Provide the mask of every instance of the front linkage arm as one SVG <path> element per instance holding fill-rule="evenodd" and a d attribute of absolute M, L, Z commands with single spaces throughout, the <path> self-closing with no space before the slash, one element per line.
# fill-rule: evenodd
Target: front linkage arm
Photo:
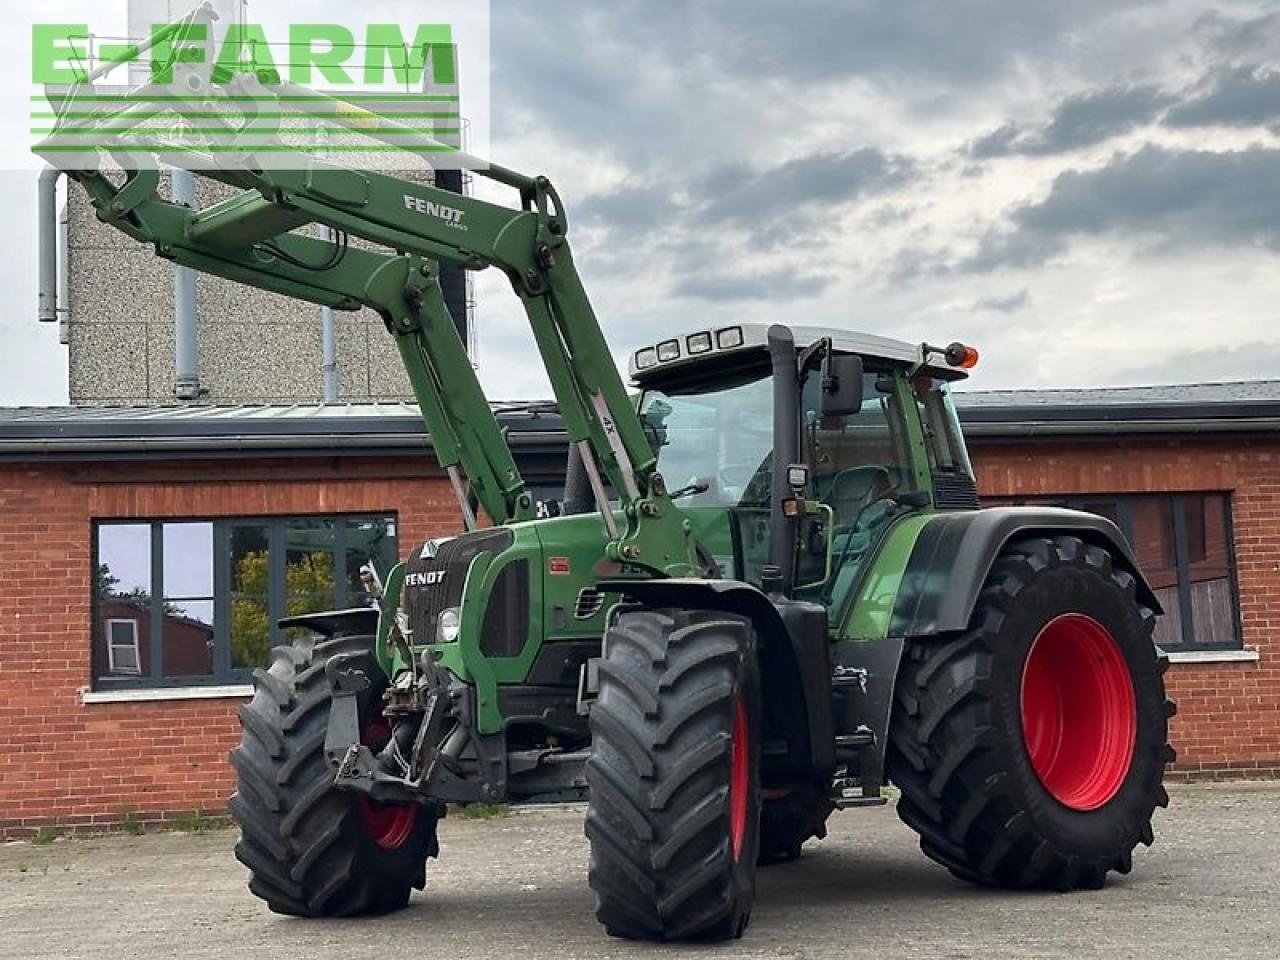
<path fill-rule="evenodd" d="M 533 501 L 446 309 L 438 281 L 438 262 L 475 270 L 495 265 L 507 275 L 524 307 L 571 441 L 582 450 L 607 532 L 607 556 L 659 576 L 686 576 L 700 570 L 687 523 L 669 498 L 644 428 L 631 404 L 573 262 L 567 239 L 567 220 L 557 194 L 545 177 L 530 178 L 494 165 L 476 172 L 519 191 L 522 208 L 517 210 L 381 173 L 348 168 L 312 157 L 300 159 L 300 170 L 256 169 L 250 158 L 213 168 L 209 158 L 190 152 L 192 172 L 241 189 L 237 196 L 197 211 L 159 197 L 156 169 L 130 169 L 121 185 L 113 182 L 82 154 L 72 157 L 52 152 L 45 155 L 85 187 L 101 220 L 154 247 L 159 255 L 181 265 L 283 295 L 345 310 L 376 309 L 396 341 L 440 463 L 450 474 L 469 524 L 473 523 L 459 474 L 464 472 L 487 515 L 500 524 L 533 518 Z M 362 133 L 397 125 L 338 100 L 334 120 Z M 312 223 L 339 231 L 339 242 L 294 232 Z M 606 478 L 620 498 L 621 522 L 605 498 Z M 347 246 L 345 237 L 357 237 L 384 249 L 376 251 Z M 111 153 L 128 167 L 129 151 L 123 143 Z M 119 123 L 128 106 L 96 121 Z M 295 94 L 301 88 L 281 83 L 272 92 Z"/>

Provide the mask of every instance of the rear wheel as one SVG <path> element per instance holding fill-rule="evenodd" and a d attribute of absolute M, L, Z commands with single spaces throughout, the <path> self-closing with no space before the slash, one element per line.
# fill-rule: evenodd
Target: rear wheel
<path fill-rule="evenodd" d="M 1152 843 L 1152 811 L 1169 802 L 1162 781 L 1165 764 L 1175 758 L 1166 736 L 1173 705 L 1165 696 L 1162 676 L 1166 665 L 1151 640 L 1155 614 L 1137 600 L 1135 578 L 1114 566 L 1109 552 L 1070 536 L 1028 539 L 1011 544 L 992 567 L 967 631 L 950 640 L 932 638 L 910 643 L 899 676 L 890 733 L 889 773 L 902 792 L 898 807 L 902 819 L 920 834 L 922 851 L 964 879 L 987 885 L 1068 889 L 1103 886 L 1108 871 L 1129 872 L 1135 845 Z"/>
<path fill-rule="evenodd" d="M 629 609 L 620 613 L 605 639 L 598 697 L 591 710 L 592 753 L 586 771 L 590 795 L 586 827 L 591 849 L 589 881 L 597 897 L 597 917 L 611 935 L 645 940 L 724 939 L 742 935 L 753 904 L 760 815 L 759 764 L 760 687 L 753 630 L 747 621 L 727 614 L 698 611 Z"/>
<path fill-rule="evenodd" d="M 315 642 L 308 640 L 274 649 L 271 669 L 255 671 L 253 700 L 239 711 L 244 737 L 230 757 L 237 774 L 237 787 L 228 807 L 242 831 L 235 855 L 250 871 L 249 888 L 275 912 L 303 916 L 337 916 L 384 913 L 407 905 L 411 888 L 425 885 L 425 859 L 437 855 L 435 811 L 417 804 L 382 804 L 336 786 L 323 749 L 332 699 L 325 673 L 325 663 L 336 654 L 371 651 L 371 637 L 343 637 Z M 363 742 L 376 751 L 386 745 L 392 730 L 380 711 L 383 685 L 376 683 L 358 697 Z"/>

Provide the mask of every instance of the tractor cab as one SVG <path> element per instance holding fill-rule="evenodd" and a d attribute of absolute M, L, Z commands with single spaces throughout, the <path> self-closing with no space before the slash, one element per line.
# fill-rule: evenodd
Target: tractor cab
<path fill-rule="evenodd" d="M 976 351 L 957 345 L 941 350 L 843 330 L 745 325 L 693 333 L 635 351 L 629 372 L 640 393 L 638 410 L 671 495 L 691 514 L 699 539 L 726 576 L 762 585 L 768 576 L 781 576 L 784 593 L 829 607 L 834 625 L 882 535 L 899 519 L 934 506 L 953 509 L 977 506 L 974 478 L 949 391 L 976 359 Z"/>

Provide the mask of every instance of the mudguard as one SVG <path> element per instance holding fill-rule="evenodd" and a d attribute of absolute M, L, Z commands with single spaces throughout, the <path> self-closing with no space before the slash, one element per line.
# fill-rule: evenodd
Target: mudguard
<path fill-rule="evenodd" d="M 298 628 L 310 629 L 326 637 L 332 637 L 340 635 L 363 635 L 374 636 L 378 628 L 379 611 L 371 606 L 335 611 L 327 611 L 282 618 L 277 622 L 281 629 Z"/>
<path fill-rule="evenodd" d="M 1067 533 L 1111 552 L 1116 565 L 1135 576 L 1138 600 L 1158 613 L 1163 610 L 1140 570 L 1125 536 L 1109 519 L 1093 514 L 1060 507 L 1001 507 L 939 515 L 931 518 L 919 533 L 904 570 L 887 631 L 892 636 L 918 636 L 965 630 L 991 566 L 1009 541 L 1030 536 L 1051 537 Z"/>
<path fill-rule="evenodd" d="M 655 608 L 670 607 L 724 611 L 751 619 L 759 638 L 767 733 L 786 742 L 787 752 L 765 755 L 766 771 L 775 782 L 812 781 L 826 790 L 835 768 L 833 715 L 831 699 L 831 667 L 826 611 L 820 605 L 787 601 L 776 603 L 756 587 L 742 581 L 687 578 L 601 581 L 597 588 Z"/>

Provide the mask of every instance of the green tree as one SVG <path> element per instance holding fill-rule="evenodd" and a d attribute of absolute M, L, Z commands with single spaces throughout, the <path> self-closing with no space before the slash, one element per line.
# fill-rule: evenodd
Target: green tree
<path fill-rule="evenodd" d="M 108 598 L 116 596 L 115 589 L 119 583 L 119 579 L 112 574 L 108 564 L 100 563 L 97 568 L 95 582 L 95 592 L 98 597 Z"/>
<path fill-rule="evenodd" d="M 152 601 L 150 592 L 138 586 L 128 591 L 120 591 L 118 587 L 120 580 L 111 572 L 108 564 L 102 562 L 97 568 L 95 580 L 96 596 L 103 599 L 117 599 L 127 601 L 139 609 L 147 609 Z M 173 603 L 166 600 L 162 606 L 166 616 L 180 616 L 182 611 Z"/>
<path fill-rule="evenodd" d="M 270 564 L 267 550 L 244 553 L 237 561 L 233 574 L 233 595 L 230 607 L 230 637 L 233 665 L 239 667 L 266 666 L 271 640 L 268 603 Z M 285 615 L 294 616 L 317 611 L 332 604 L 334 593 L 334 559 L 332 553 L 316 551 L 291 558 L 285 569 Z"/>

